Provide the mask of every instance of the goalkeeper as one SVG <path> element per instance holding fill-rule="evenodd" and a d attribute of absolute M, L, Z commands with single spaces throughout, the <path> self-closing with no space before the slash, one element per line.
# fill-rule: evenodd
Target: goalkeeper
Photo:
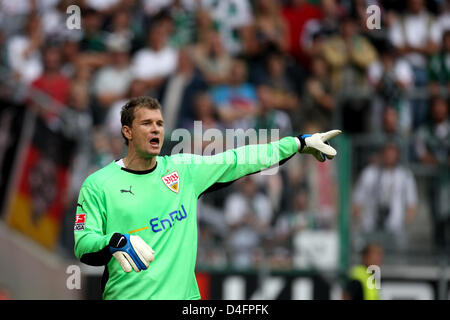
<path fill-rule="evenodd" d="M 244 146 L 212 156 L 204 156 L 189 154 L 179 154 L 168 156 L 159 156 L 164 138 L 164 126 L 159 101 L 149 97 L 138 97 L 130 100 L 121 110 L 122 133 L 128 147 L 128 155 L 124 158 L 113 162 L 87 177 L 80 190 L 74 227 L 75 245 L 74 249 L 76 257 L 88 265 L 106 266 L 102 279 L 103 299 L 174 299 L 178 300 L 201 299 L 195 276 L 195 268 L 197 249 L 197 199 L 204 193 L 209 192 L 243 177 L 286 161 L 298 152 L 313 154 L 319 162 L 334 158 L 336 151 L 326 142 L 341 132 L 337 130 L 295 137 L 286 137 L 276 142 L 265 144 Z M 264 163 L 248 160 L 256 154 L 269 160 Z"/>

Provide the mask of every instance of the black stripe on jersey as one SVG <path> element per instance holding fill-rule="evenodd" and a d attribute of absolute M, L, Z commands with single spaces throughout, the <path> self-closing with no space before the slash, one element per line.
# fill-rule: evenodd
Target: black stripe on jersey
<path fill-rule="evenodd" d="M 112 254 L 110 253 L 109 246 L 106 246 L 106 247 L 100 250 L 100 251 L 88 253 L 84 254 L 80 259 L 81 262 L 92 266 L 101 266 L 105 265 L 109 262 L 112 257 Z"/>
<path fill-rule="evenodd" d="M 101 292 L 103 293 L 105 289 L 107 281 L 109 280 L 109 272 L 108 267 L 106 264 L 105 267 L 104 271 L 102 275 L 101 282 Z"/>
<path fill-rule="evenodd" d="M 142 175 L 143 174 L 147 174 L 152 172 L 156 169 L 157 165 L 157 162 L 156 165 L 152 168 L 148 170 L 138 171 L 139 170 L 134 170 L 122 167 L 121 166 L 121 170 L 134 174 Z"/>
<path fill-rule="evenodd" d="M 117 248 L 119 243 L 122 236 L 120 233 L 114 233 L 110 240 L 108 245 L 102 249 L 96 252 L 84 253 L 80 259 L 81 262 L 92 266 L 100 266 L 107 265 L 112 257 L 112 255 L 110 251 L 110 247 L 114 247 Z"/>

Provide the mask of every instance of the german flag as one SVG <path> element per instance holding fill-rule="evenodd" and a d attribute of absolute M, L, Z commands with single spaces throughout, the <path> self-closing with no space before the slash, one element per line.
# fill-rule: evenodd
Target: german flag
<path fill-rule="evenodd" d="M 6 217 L 7 223 L 13 228 L 28 236 L 48 249 L 54 249 L 59 239 L 69 182 L 69 168 L 74 148 L 74 142 L 68 139 L 59 131 L 51 130 L 41 118 L 36 116 L 34 120 L 34 132 L 32 138 L 24 147 L 24 158 L 17 170 L 18 179 L 11 193 L 10 203 Z"/>

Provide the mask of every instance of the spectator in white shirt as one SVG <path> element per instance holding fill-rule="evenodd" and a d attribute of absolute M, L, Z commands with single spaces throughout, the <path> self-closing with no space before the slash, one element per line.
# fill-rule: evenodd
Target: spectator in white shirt
<path fill-rule="evenodd" d="M 439 23 L 435 16 L 427 11 L 423 0 L 411 0 L 407 2 L 408 4 L 408 9 L 406 13 L 398 17 L 388 32 L 389 39 L 392 43 L 407 60 L 411 64 L 414 75 L 414 83 L 415 87 L 423 87 L 427 85 L 428 81 L 427 70 L 426 65 L 428 57 L 437 52 L 441 43 L 442 35 L 442 31 Z M 426 100 L 418 98 L 412 100 L 412 125 L 414 130 L 421 125 L 425 119 L 427 110 Z"/>
<path fill-rule="evenodd" d="M 388 143 L 383 146 L 381 164 L 369 164 L 362 172 L 355 186 L 353 208 L 354 213 L 357 223 L 361 220 L 362 231 L 369 237 L 382 237 L 378 239 L 369 239 L 379 241 L 386 244 L 390 237 L 394 237 L 394 249 L 403 250 L 407 248 L 407 240 L 406 225 L 412 222 L 416 214 L 418 199 L 416 184 L 413 174 L 406 168 L 399 164 L 399 149 L 394 143 Z"/>
<path fill-rule="evenodd" d="M 243 29 L 250 26 L 253 22 L 252 6 L 249 0 L 224 0 L 220 1 L 212 0 L 200 0 L 201 4 L 210 12 L 214 20 L 219 27 L 219 32 L 227 50 L 229 52 L 234 55 L 238 54 L 242 49 L 242 45 L 239 38 L 235 35 L 242 33 Z"/>
<path fill-rule="evenodd" d="M 99 11 L 103 13 L 108 14 L 110 13 L 120 5 L 121 1 L 122 0 L 84 0 L 85 4 L 92 9 Z"/>
<path fill-rule="evenodd" d="M 108 108 L 115 102 L 124 98 L 128 91 L 130 84 L 133 79 L 128 52 L 130 48 L 129 44 L 126 39 L 118 38 L 110 38 L 106 44 L 110 57 L 110 64 L 101 68 L 96 75 L 93 85 L 94 95 L 96 100 L 100 107 L 104 108 Z"/>
<path fill-rule="evenodd" d="M 375 90 L 376 94 L 372 100 L 372 115 L 370 118 L 372 128 L 376 131 L 381 129 L 382 111 L 387 105 L 394 106 L 398 106 L 402 109 L 400 114 L 401 132 L 408 132 L 411 128 L 411 118 L 409 101 L 403 98 L 403 92 L 411 89 L 414 84 L 414 75 L 410 63 L 405 59 L 398 55 L 393 47 L 390 43 L 386 43 L 384 47 L 381 51 L 380 58 L 372 63 L 369 67 L 367 73 L 369 82 Z"/>
<path fill-rule="evenodd" d="M 408 9 L 406 13 L 398 17 L 389 30 L 389 39 L 398 50 L 403 54 L 413 67 L 415 75 L 416 85 L 423 85 L 426 81 L 424 69 L 426 68 L 426 60 L 427 56 L 437 51 L 441 41 L 441 29 L 437 20 L 432 14 L 427 11 L 423 0 L 411 0 L 407 2 L 408 4 Z"/>
<path fill-rule="evenodd" d="M 19 34 L 11 37 L 7 45 L 7 62 L 9 67 L 15 76 L 22 81 L 29 84 L 40 76 L 43 71 L 43 67 L 41 59 L 40 49 L 43 42 L 43 33 L 41 29 L 41 22 L 39 16 L 33 14 L 28 17 L 24 35 Z"/>
<path fill-rule="evenodd" d="M 177 64 L 177 51 L 168 45 L 168 30 L 164 25 L 157 22 L 154 22 L 150 28 L 148 35 L 148 47 L 142 49 L 136 52 L 132 61 L 132 68 L 135 78 L 145 81 L 147 85 L 155 89 L 159 89 L 166 77 L 176 70 Z"/>

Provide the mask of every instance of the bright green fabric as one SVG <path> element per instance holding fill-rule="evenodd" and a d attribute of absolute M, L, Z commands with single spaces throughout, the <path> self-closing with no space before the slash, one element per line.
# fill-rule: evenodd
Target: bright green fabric
<path fill-rule="evenodd" d="M 86 221 L 84 230 L 75 230 L 75 254 L 80 259 L 84 254 L 98 251 L 107 246 L 112 234 L 117 232 L 122 234 L 141 229 L 131 234 L 139 236 L 155 250 L 155 258 L 146 271 L 125 273 L 113 257 L 108 264 L 109 278 L 103 294 L 103 299 L 201 299 L 194 272 L 197 252 L 197 198 L 213 184 L 230 182 L 249 174 L 259 171 L 288 158 L 296 153 L 298 149 L 296 138 L 287 137 L 278 141 L 267 144 L 245 146 L 213 156 L 202 156 L 187 154 L 157 157 L 157 166 L 151 173 L 139 174 L 127 172 L 114 162 L 89 176 L 83 184 L 79 194 L 77 213 L 86 213 Z M 162 178 L 176 171 L 179 177 L 178 192 L 173 191 L 164 182 Z"/>
<path fill-rule="evenodd" d="M 379 300 L 379 291 L 375 287 L 369 288 L 368 283 L 369 279 L 371 276 L 371 274 L 367 273 L 367 269 L 366 267 L 362 265 L 358 265 L 358 266 L 353 267 L 350 273 L 350 278 L 356 280 L 357 280 L 361 283 L 363 291 L 363 296 L 364 300 Z"/>

